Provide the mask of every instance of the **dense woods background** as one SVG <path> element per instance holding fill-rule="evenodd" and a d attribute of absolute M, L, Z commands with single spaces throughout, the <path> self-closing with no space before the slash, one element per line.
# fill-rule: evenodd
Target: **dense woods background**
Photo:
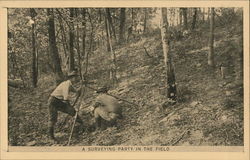
<path fill-rule="evenodd" d="M 71 145 L 243 145 L 243 13 L 242 8 L 24 8 L 8 9 L 8 46 L 9 126 L 9 145 L 52 145 L 47 140 L 47 123 L 48 119 L 47 100 L 50 94 L 57 84 L 64 80 L 67 72 L 77 69 L 82 78 L 92 83 L 88 85 L 94 88 L 105 85 L 110 87 L 109 93 L 133 103 L 127 103 L 121 100 L 125 118 L 119 122 L 120 126 L 109 128 L 103 131 L 87 132 L 81 133 L 77 131 L 77 125 Z M 96 95 L 92 90 L 86 89 L 84 95 L 76 106 L 80 106 L 80 112 L 87 125 L 92 123 L 92 117 L 88 109 Z M 60 138 L 60 145 L 65 145 L 69 135 L 72 122 L 72 117 L 60 113 L 56 136 Z"/>

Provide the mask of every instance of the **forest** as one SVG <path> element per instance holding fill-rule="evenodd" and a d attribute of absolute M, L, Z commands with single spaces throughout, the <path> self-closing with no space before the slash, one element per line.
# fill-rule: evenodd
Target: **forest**
<path fill-rule="evenodd" d="M 244 128 L 243 85 L 243 8 L 151 8 L 8 8 L 8 142 L 10 146 L 115 146 L 119 145 L 124 146 L 243 146 Z M 123 118 L 119 120 L 117 127 L 108 127 L 104 130 L 87 130 L 80 132 L 77 123 L 74 129 L 70 144 L 68 142 L 74 122 L 74 117 L 59 112 L 55 132 L 59 140 L 58 144 L 51 143 L 48 139 L 48 98 L 57 85 L 64 81 L 68 72 L 76 69 L 81 79 L 85 81 L 84 90 L 79 99 L 75 94 L 70 94 L 71 104 L 75 103 L 75 107 L 87 127 L 93 124 L 93 116 L 90 109 L 97 95 L 94 90 L 102 86 L 109 86 L 108 94 L 118 99 L 123 111 Z M 82 80 L 75 86 L 82 87 Z"/>

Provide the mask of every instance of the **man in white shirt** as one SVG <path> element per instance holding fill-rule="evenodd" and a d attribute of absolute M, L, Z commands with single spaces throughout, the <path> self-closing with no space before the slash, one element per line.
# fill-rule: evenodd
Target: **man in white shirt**
<path fill-rule="evenodd" d="M 122 115 L 122 109 L 117 99 L 107 94 L 107 89 L 105 88 L 100 88 L 102 89 L 98 89 L 97 93 L 99 93 L 93 106 L 94 108 L 94 114 L 96 129 L 104 129 L 106 128 L 104 127 L 117 125 L 117 121 L 118 117 L 120 120 L 123 116 Z"/>
<path fill-rule="evenodd" d="M 57 121 L 58 113 L 58 111 L 69 114 L 69 115 L 74 116 L 76 113 L 75 109 L 70 105 L 69 100 L 69 92 L 71 91 L 77 93 L 75 92 L 79 92 L 73 87 L 72 83 L 76 83 L 77 79 L 77 75 L 75 71 L 74 71 L 68 74 L 68 80 L 65 81 L 59 84 L 56 88 L 51 94 L 48 103 L 49 101 L 49 136 L 51 140 L 56 140 L 54 136 L 54 127 Z M 76 121 L 80 123 L 82 126 L 83 122 L 78 115 Z"/>

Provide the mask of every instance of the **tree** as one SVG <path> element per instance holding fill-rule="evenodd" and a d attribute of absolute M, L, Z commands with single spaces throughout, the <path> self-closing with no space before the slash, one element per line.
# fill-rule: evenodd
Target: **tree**
<path fill-rule="evenodd" d="M 119 43 L 122 43 L 124 40 L 125 26 L 126 17 L 125 13 L 126 9 L 125 8 L 121 8 L 120 11 L 120 25 L 119 29 L 120 27 L 119 38 Z"/>
<path fill-rule="evenodd" d="M 53 9 L 49 9 L 48 7 L 47 11 L 48 19 L 48 25 L 49 43 L 49 51 L 52 59 L 53 69 L 54 72 L 56 76 L 56 82 L 59 83 L 63 80 L 63 74 L 61 68 L 60 60 L 58 52 L 58 49 L 56 44 L 55 27 L 54 20 L 54 16 Z"/>
<path fill-rule="evenodd" d="M 69 71 L 73 71 L 75 67 L 74 62 L 74 25 L 73 21 L 74 15 L 74 8 L 70 8 L 70 22 L 69 37 L 69 49 L 70 53 L 69 58 Z"/>
<path fill-rule="evenodd" d="M 110 35 L 112 35 L 112 33 L 115 40 L 116 41 L 117 41 L 115 28 L 113 24 L 111 15 L 110 10 L 109 8 L 106 8 L 106 15 L 108 22 L 110 26 Z"/>
<path fill-rule="evenodd" d="M 240 46 L 240 50 L 238 55 L 239 67 L 239 71 L 237 73 L 239 72 L 239 75 L 238 73 L 236 78 L 242 81 L 243 79 L 243 56 L 244 52 L 243 47 L 244 49 L 243 44 L 243 29 L 242 27 L 242 31 L 239 42 L 240 43 L 239 48 Z M 243 18 L 243 15 L 242 16 Z"/>
<path fill-rule="evenodd" d="M 128 28 L 127 33 L 127 37 L 126 41 L 128 42 L 130 37 L 133 35 L 133 31 L 135 27 L 134 22 L 134 8 L 131 8 L 131 23 Z"/>
<path fill-rule="evenodd" d="M 210 50 L 209 48 L 208 59 L 208 65 L 212 67 L 214 67 L 214 8 L 211 8 L 210 13 L 211 14 L 210 19 L 210 35 L 209 42 L 209 46 Z"/>
<path fill-rule="evenodd" d="M 244 70 L 243 66 L 243 62 L 244 48 L 243 43 L 244 41 L 243 36 L 244 32 L 243 31 L 243 27 L 241 27 L 241 35 L 239 41 L 239 45 L 240 43 L 239 48 L 240 46 L 240 51 L 238 57 L 239 55 L 239 64 L 240 62 L 239 69 L 239 74 L 237 78 L 241 80 L 243 80 L 243 68 Z M 243 11 L 241 14 L 241 17 L 243 17 Z M 243 23 L 243 21 L 240 22 Z"/>
<path fill-rule="evenodd" d="M 207 20 L 211 19 L 210 18 L 211 10 L 209 7 L 207 13 L 208 17 L 207 15 Z"/>
<path fill-rule="evenodd" d="M 175 73 L 174 71 L 172 59 L 170 51 L 170 37 L 168 27 L 167 12 L 167 8 L 161 8 L 161 32 L 162 42 L 164 57 L 164 61 L 166 69 L 166 73 L 167 85 L 166 83 L 167 89 L 167 97 L 170 102 L 176 102 L 176 92 L 177 94 L 175 79 Z"/>
<path fill-rule="evenodd" d="M 62 61 L 62 66 L 60 67 L 65 68 L 66 68 L 67 71 L 69 67 L 69 44 L 67 42 L 67 36 L 66 31 L 66 27 L 69 26 L 69 25 L 67 22 L 66 25 L 67 25 L 65 28 L 64 24 L 66 24 L 64 23 L 65 19 L 60 11 L 60 10 L 62 11 L 65 9 L 56 9 L 56 10 L 59 15 L 58 19 L 59 23 L 60 30 L 61 40 L 59 44 L 61 44 L 63 47 L 64 55 L 65 56 L 61 57 Z"/>
<path fill-rule="evenodd" d="M 100 7 L 98 10 L 99 20 L 98 18 L 100 24 L 102 21 L 102 9 Z"/>
<path fill-rule="evenodd" d="M 82 67 L 81 63 L 82 55 L 81 57 L 80 44 L 80 39 L 79 41 L 80 37 L 80 35 L 79 31 L 80 33 L 79 25 L 80 24 L 76 23 L 76 47 L 78 58 L 78 65 L 80 77 L 82 78 L 82 70 L 81 65 Z M 79 18 L 79 9 L 77 8 L 75 8 L 75 17 L 76 19 Z"/>
<path fill-rule="evenodd" d="M 184 29 L 187 30 L 188 28 L 187 14 L 187 8 L 182 8 L 182 12 L 184 21 Z"/>
<path fill-rule="evenodd" d="M 194 8 L 194 11 L 192 25 L 192 30 L 196 29 L 195 28 L 197 16 L 197 8 Z"/>
<path fill-rule="evenodd" d="M 179 14 L 180 26 L 182 25 L 182 19 L 183 15 L 183 11 L 180 7 L 179 12 Z"/>
<path fill-rule="evenodd" d="M 134 8 L 131 8 L 131 22 L 132 30 L 134 26 L 135 28 L 134 21 L 135 17 L 134 12 Z"/>
<path fill-rule="evenodd" d="M 32 20 L 31 18 L 30 22 L 32 26 L 32 47 L 33 59 L 32 70 L 32 74 L 33 86 L 36 87 L 37 87 L 38 71 L 38 57 L 36 49 L 36 40 L 35 25 L 35 17 L 37 13 L 36 12 L 34 8 L 30 8 L 30 13 Z"/>
<path fill-rule="evenodd" d="M 90 36 L 89 48 L 87 52 L 86 51 L 85 62 L 85 73 L 84 71 L 85 79 L 88 71 L 88 68 L 89 58 L 88 58 L 90 53 L 91 53 L 93 46 L 92 48 L 93 44 L 93 40 L 94 34 L 93 36 L 94 32 L 94 27 L 91 16 L 91 10 L 86 10 L 86 12 L 88 15 L 88 16 L 90 23 L 91 27 Z"/>
<path fill-rule="evenodd" d="M 82 19 L 83 17 L 82 24 L 82 56 L 84 57 L 85 56 L 86 48 L 86 43 L 85 45 L 86 41 L 85 43 L 86 39 L 86 10 L 87 9 L 83 8 L 81 14 L 82 12 Z"/>
<path fill-rule="evenodd" d="M 106 36 L 106 40 L 107 38 L 106 42 L 106 46 L 108 53 L 110 50 L 110 41 L 108 29 L 108 23 L 107 16 L 105 16 L 105 24 Z"/>
<path fill-rule="evenodd" d="M 144 8 L 144 17 L 143 30 L 144 35 L 146 32 L 147 25 L 147 21 L 148 15 L 147 8 Z"/>
<path fill-rule="evenodd" d="M 205 13 L 205 8 L 202 8 L 202 22 L 205 22 L 205 17 L 206 11 Z"/>
<path fill-rule="evenodd" d="M 110 50 L 112 62 L 110 69 L 110 79 L 111 79 L 114 85 L 117 81 L 116 72 L 116 56 L 114 51 L 112 47 L 112 38 L 110 32 L 111 25 L 110 25 L 108 20 L 106 18 L 107 23 L 106 21 L 107 30 L 106 30 L 108 38 L 108 44 L 110 45 L 109 49 L 110 47 Z"/>

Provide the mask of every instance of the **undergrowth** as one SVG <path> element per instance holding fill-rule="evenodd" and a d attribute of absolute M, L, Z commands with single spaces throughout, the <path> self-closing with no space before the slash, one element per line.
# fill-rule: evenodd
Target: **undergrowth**
<path fill-rule="evenodd" d="M 110 88 L 110 93 L 130 101 L 138 105 L 132 105 L 125 102 L 121 102 L 123 107 L 124 119 L 120 120 L 118 127 L 109 128 L 103 131 L 86 132 L 82 133 L 78 132 L 77 125 L 72 140 L 72 145 L 163 145 L 207 145 L 211 146 L 218 145 L 243 145 L 243 87 L 242 79 L 239 79 L 238 74 L 240 63 L 236 61 L 239 57 L 241 51 L 240 44 L 240 32 L 235 25 L 231 25 L 227 32 L 223 27 L 217 27 L 215 31 L 215 54 L 216 68 L 210 71 L 207 65 L 208 43 L 208 32 L 209 28 L 205 27 L 195 31 L 187 37 L 184 37 L 180 40 L 175 40 L 171 42 L 172 47 L 170 51 L 174 58 L 175 72 L 177 86 L 178 102 L 173 106 L 162 108 L 162 104 L 166 101 L 166 77 L 159 29 L 155 31 L 131 41 L 126 45 L 122 45 L 114 50 L 117 57 L 117 76 L 119 80 L 117 84 Z M 40 75 L 38 85 L 39 87 L 35 89 L 17 89 L 9 88 L 9 126 L 8 130 L 9 136 L 9 144 L 14 146 L 33 145 L 37 146 L 52 145 L 47 138 L 47 131 L 48 111 L 47 100 L 50 94 L 56 86 L 53 75 Z M 110 53 L 98 50 L 90 55 L 88 79 L 94 83 L 90 85 L 95 88 L 104 85 L 112 85 L 109 79 Z M 66 145 L 71 127 L 73 121 L 71 117 L 61 113 L 56 128 L 56 135 L 60 141 L 60 145 Z M 90 90 L 86 90 L 85 97 L 76 105 L 82 105 L 84 109 L 87 109 L 95 99 L 96 94 Z M 93 116 L 86 111 L 82 109 L 81 114 L 86 126 L 90 125 L 93 121 Z M 227 63 L 228 71 L 225 79 L 221 78 L 220 67 L 221 63 Z M 147 54 L 143 46 L 145 47 L 148 53 Z M 74 95 L 70 95 L 74 99 Z"/>

